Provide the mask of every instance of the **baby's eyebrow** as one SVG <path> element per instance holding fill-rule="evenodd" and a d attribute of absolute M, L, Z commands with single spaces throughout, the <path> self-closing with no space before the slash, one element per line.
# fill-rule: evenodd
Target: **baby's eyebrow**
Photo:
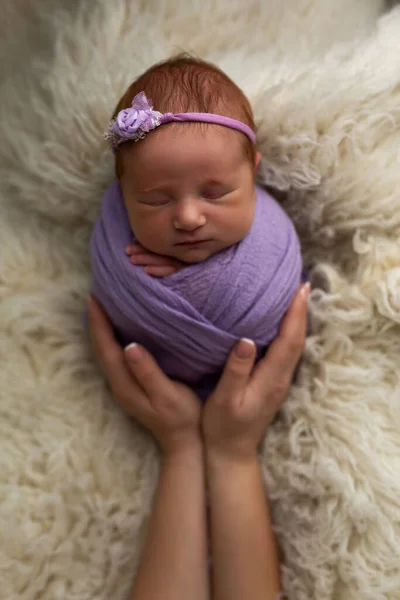
<path fill-rule="evenodd" d="M 159 186 L 142 189 L 138 189 L 134 191 L 137 193 L 146 193 L 158 191 L 165 191 L 167 186 L 165 185 L 161 185 Z"/>
<path fill-rule="evenodd" d="M 135 193 L 140 194 L 145 193 L 158 192 L 162 192 L 166 193 L 168 189 L 168 185 L 166 184 L 161 184 L 158 186 L 141 189 L 137 189 L 136 188 Z M 203 186 L 225 186 L 227 182 L 223 182 L 219 180 L 211 179 L 207 179 L 209 180 L 204 181 Z"/>
<path fill-rule="evenodd" d="M 227 185 L 221 181 L 217 180 L 207 180 L 206 182 L 205 180 L 205 185 L 216 186 L 220 186 Z"/>

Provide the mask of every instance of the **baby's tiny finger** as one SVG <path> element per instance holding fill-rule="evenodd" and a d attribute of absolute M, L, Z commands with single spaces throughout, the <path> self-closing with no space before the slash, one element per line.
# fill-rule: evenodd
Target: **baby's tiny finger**
<path fill-rule="evenodd" d="M 149 252 L 145 249 L 139 244 L 136 243 L 131 246 L 131 254 L 142 254 L 147 253 Z"/>
<path fill-rule="evenodd" d="M 130 260 L 134 265 L 149 266 L 176 267 L 176 266 L 172 260 L 165 257 L 156 255 L 148 254 L 137 254 L 130 256 Z"/>
<path fill-rule="evenodd" d="M 137 265 L 143 266 L 152 265 L 157 265 L 165 263 L 165 259 L 164 258 L 164 262 L 161 257 L 145 254 L 135 254 L 130 257 L 130 259 L 131 263 Z"/>
<path fill-rule="evenodd" d="M 176 267 L 172 266 L 156 266 L 152 265 L 154 266 L 145 266 L 144 270 L 146 274 L 150 275 L 154 277 L 163 277 L 168 276 L 180 270 Z"/>

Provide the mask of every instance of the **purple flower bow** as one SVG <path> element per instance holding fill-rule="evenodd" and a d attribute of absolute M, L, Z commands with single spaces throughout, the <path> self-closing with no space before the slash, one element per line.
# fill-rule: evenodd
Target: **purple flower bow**
<path fill-rule="evenodd" d="M 122 143 L 130 140 L 137 141 L 145 137 L 146 133 L 158 127 L 161 123 L 162 113 L 154 111 L 144 92 L 140 92 L 132 100 L 131 108 L 124 109 L 120 111 L 115 119 L 110 123 L 105 135 L 105 139 L 111 142 L 112 147 L 115 149 Z"/>

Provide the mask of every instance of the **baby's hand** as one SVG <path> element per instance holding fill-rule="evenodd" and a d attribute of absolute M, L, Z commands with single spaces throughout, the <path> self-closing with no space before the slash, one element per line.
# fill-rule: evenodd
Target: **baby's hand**
<path fill-rule="evenodd" d="M 138 243 L 126 247 L 125 252 L 130 258 L 132 264 L 144 266 L 144 271 L 148 274 L 154 277 L 164 277 L 177 272 L 183 268 L 183 263 L 173 258 L 156 254 L 148 251 Z"/>

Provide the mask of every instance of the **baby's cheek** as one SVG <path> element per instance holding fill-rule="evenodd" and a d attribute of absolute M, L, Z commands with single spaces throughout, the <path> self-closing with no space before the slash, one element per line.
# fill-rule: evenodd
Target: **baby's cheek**
<path fill-rule="evenodd" d="M 235 220 L 235 231 L 240 235 L 242 239 L 248 234 L 251 228 L 254 219 L 255 213 L 255 200 L 245 202 L 242 209 Z"/>
<path fill-rule="evenodd" d="M 169 230 L 168 221 L 163 215 L 154 214 L 145 218 L 139 218 L 131 221 L 131 227 L 136 240 L 143 246 L 150 251 L 159 254 L 164 254 L 166 250 Z"/>
<path fill-rule="evenodd" d="M 221 234 L 221 239 L 226 240 L 229 245 L 234 244 L 242 240 L 249 232 L 254 218 L 254 208 L 250 205 L 243 208 L 232 210 L 224 214 L 222 218 L 218 218 L 217 227 Z"/>

